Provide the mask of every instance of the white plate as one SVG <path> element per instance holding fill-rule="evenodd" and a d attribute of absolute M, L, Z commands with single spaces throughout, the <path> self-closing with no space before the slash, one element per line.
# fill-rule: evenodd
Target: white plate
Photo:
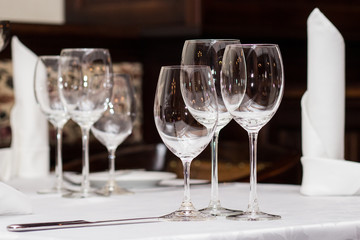
<path fill-rule="evenodd" d="M 184 179 L 168 179 L 166 180 L 162 180 L 159 184 L 159 186 L 183 186 L 184 184 Z M 208 184 L 210 182 L 209 180 L 201 179 L 190 179 L 190 185 L 197 185 Z"/>
<path fill-rule="evenodd" d="M 167 180 L 176 178 L 176 173 L 157 171 L 130 170 L 120 170 L 115 172 L 115 179 L 117 183 L 121 186 L 125 188 L 144 188 L 155 187 L 159 182 L 163 180 Z M 89 177 L 91 186 L 96 187 L 94 188 L 99 188 L 103 186 L 107 183 L 109 177 L 108 172 L 97 172 L 95 173 L 90 173 Z M 66 173 L 66 177 L 70 180 L 75 183 L 81 183 L 81 175 L 72 173 Z"/>

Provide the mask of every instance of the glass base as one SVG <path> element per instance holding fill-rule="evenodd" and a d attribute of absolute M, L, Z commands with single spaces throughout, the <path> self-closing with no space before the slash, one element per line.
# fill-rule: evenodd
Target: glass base
<path fill-rule="evenodd" d="M 216 217 L 206 214 L 205 214 L 197 210 L 178 210 L 176 211 L 171 213 L 160 217 L 161 220 L 170 221 L 197 221 L 214 220 L 215 218 Z"/>
<path fill-rule="evenodd" d="M 249 221 L 259 221 L 272 220 L 276 220 L 281 219 L 281 216 L 277 215 L 268 214 L 263 212 L 243 212 L 242 214 L 230 215 L 225 218 L 230 220 Z"/>
<path fill-rule="evenodd" d="M 199 211 L 206 214 L 214 216 L 227 216 L 236 214 L 240 214 L 244 212 L 240 210 L 238 210 L 228 209 L 223 207 L 220 205 L 209 205 L 207 208 L 201 209 Z"/>
<path fill-rule="evenodd" d="M 134 194 L 134 192 L 132 192 L 124 188 L 117 186 L 119 185 L 106 184 L 103 188 L 96 190 L 95 193 L 104 196 L 119 195 L 130 194 Z"/>
<path fill-rule="evenodd" d="M 216 219 L 216 217 L 211 215 L 206 214 L 201 212 L 196 209 L 195 208 L 191 202 L 183 202 L 178 210 L 164 216 L 160 217 L 161 220 L 170 221 L 198 221 L 211 220 Z"/>
<path fill-rule="evenodd" d="M 83 191 L 72 191 L 62 195 L 62 197 L 67 198 L 79 198 L 77 199 L 83 198 L 87 198 L 91 197 L 98 196 L 93 190 L 85 190 L 87 191 L 81 190 Z"/>

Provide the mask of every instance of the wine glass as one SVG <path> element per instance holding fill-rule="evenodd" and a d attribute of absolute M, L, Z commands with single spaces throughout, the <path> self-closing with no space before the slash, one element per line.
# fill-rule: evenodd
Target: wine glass
<path fill-rule="evenodd" d="M 180 158 L 183 164 L 184 176 L 184 197 L 180 208 L 176 211 L 162 217 L 162 219 L 174 221 L 184 221 L 214 219 L 215 217 L 196 210 L 191 201 L 189 179 L 190 181 L 190 165 L 192 160 L 204 150 L 211 140 L 215 130 L 217 122 L 217 104 L 216 91 L 209 66 L 194 66 L 165 66 L 161 68 L 157 85 L 154 106 L 154 116 L 155 124 L 161 138 L 170 151 Z"/>
<path fill-rule="evenodd" d="M 126 189 L 118 186 L 115 180 L 115 153 L 117 148 L 132 132 L 133 123 L 135 119 L 135 98 L 133 89 L 130 82 L 130 76 L 127 74 L 113 74 L 113 87 L 112 96 L 107 109 L 102 116 L 91 128 L 91 130 L 94 135 L 108 150 L 109 166 L 109 179 L 106 185 L 96 192 L 106 196 L 133 193 Z"/>
<path fill-rule="evenodd" d="M 10 22 L 8 21 L 0 21 L 0 52 L 5 49 L 9 42 L 10 38 Z"/>
<path fill-rule="evenodd" d="M 61 100 L 72 119 L 80 126 L 82 133 L 82 181 L 80 191 L 73 191 L 72 193 L 64 195 L 64 197 L 77 198 L 84 198 L 94 195 L 94 191 L 90 190 L 89 173 L 89 132 L 91 127 L 101 116 L 106 109 L 111 96 L 112 82 L 110 75 L 112 71 L 112 65 L 109 51 L 106 49 L 100 49 L 83 48 L 79 49 L 63 49 L 60 55 L 59 84 Z"/>
<path fill-rule="evenodd" d="M 259 130 L 270 120 L 277 110 L 280 104 L 283 95 L 284 83 L 283 63 L 279 47 L 275 44 L 237 44 L 227 46 L 224 53 L 221 80 L 221 92 L 226 106 L 228 110 L 232 115 L 237 123 L 248 132 L 250 149 L 250 194 L 248 207 L 246 212 L 234 215 L 227 216 L 228 219 L 237 220 L 247 220 L 252 221 L 276 219 L 282 218 L 277 215 L 268 214 L 260 211 L 257 195 L 257 177 L 256 173 L 257 165 L 257 139 Z"/>
<path fill-rule="evenodd" d="M 56 129 L 56 154 L 55 169 L 56 183 L 54 187 L 50 189 L 40 190 L 37 192 L 42 193 L 62 193 L 66 192 L 63 183 L 62 156 L 62 133 L 63 127 L 69 119 L 70 117 L 64 107 L 60 99 L 58 84 L 58 69 L 60 56 L 39 56 L 35 65 L 34 82 L 34 87 L 36 100 L 42 111 L 50 122 Z"/>
<path fill-rule="evenodd" d="M 225 216 L 231 214 L 243 212 L 242 211 L 229 209 L 222 207 L 219 200 L 218 181 L 218 141 L 220 130 L 228 124 L 232 119 L 231 114 L 227 111 L 222 98 L 220 88 L 220 74 L 223 54 L 226 46 L 230 44 L 236 44 L 240 43 L 240 40 L 234 39 L 198 39 L 194 40 L 186 40 L 183 47 L 181 62 L 182 65 L 205 65 L 210 66 L 213 77 L 217 94 L 218 106 L 218 123 L 213 137 L 211 141 L 211 161 L 212 165 L 211 174 L 211 196 L 209 205 L 206 208 L 199 210 L 216 216 Z"/>

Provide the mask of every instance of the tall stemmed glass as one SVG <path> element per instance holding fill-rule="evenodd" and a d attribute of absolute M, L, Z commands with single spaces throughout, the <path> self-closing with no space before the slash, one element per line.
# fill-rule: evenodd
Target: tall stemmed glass
<path fill-rule="evenodd" d="M 239 44 L 241 40 L 233 39 L 197 39 L 193 40 L 186 40 L 183 47 L 181 62 L 182 65 L 205 65 L 210 66 L 214 81 L 217 93 L 219 117 L 217 126 L 211 142 L 211 161 L 212 165 L 211 174 L 211 198 L 208 207 L 200 210 L 206 213 L 217 216 L 225 216 L 231 214 L 243 212 L 242 211 L 229 209 L 222 207 L 219 200 L 218 181 L 218 141 L 220 130 L 228 124 L 232 119 L 231 114 L 227 111 L 222 98 L 220 88 L 220 73 L 222 65 L 222 58 L 226 46 L 230 44 Z"/>
<path fill-rule="evenodd" d="M 62 133 L 63 127 L 70 117 L 64 107 L 60 99 L 58 84 L 58 78 L 59 56 L 39 56 L 35 65 L 34 82 L 34 87 L 36 100 L 42 111 L 46 116 L 47 118 L 56 129 L 56 154 L 55 169 L 56 183 L 54 187 L 50 189 L 40 190 L 37 192 L 42 193 L 62 193 L 66 192 L 63 183 L 62 156 Z"/>
<path fill-rule="evenodd" d="M 95 191 L 98 193 L 106 196 L 133 193 L 125 189 L 118 186 L 115 180 L 115 153 L 118 146 L 132 133 L 133 123 L 135 119 L 135 98 L 133 89 L 130 80 L 130 76 L 127 74 L 113 74 L 113 87 L 112 96 L 107 109 L 102 116 L 91 128 L 91 130 L 94 135 L 108 150 L 109 166 L 109 179 L 106 185 L 102 189 Z"/>
<path fill-rule="evenodd" d="M 203 220 L 215 218 L 213 216 L 202 213 L 195 209 L 191 201 L 189 179 L 190 181 L 190 165 L 192 160 L 205 149 L 211 140 L 215 130 L 217 122 L 217 104 L 216 91 L 209 66 L 167 66 L 161 68 L 156 91 L 154 106 L 154 118 L 156 126 L 161 138 L 170 151 L 180 158 L 183 164 L 184 176 L 184 196 L 182 204 L 178 210 L 161 218 L 166 220 L 179 221 Z"/>
<path fill-rule="evenodd" d="M 112 87 L 112 80 L 110 76 L 112 69 L 110 54 L 107 49 L 62 49 L 60 56 L 59 83 L 61 99 L 71 118 L 80 126 L 82 133 L 82 155 L 82 180 L 80 192 L 73 192 L 63 196 L 75 198 L 84 198 L 93 195 L 93 191 L 90 190 L 89 173 L 89 131 L 94 122 L 96 122 L 107 108 L 107 104 L 110 99 Z"/>
<path fill-rule="evenodd" d="M 280 104 L 283 95 L 284 83 L 284 78 L 282 58 L 278 45 L 272 44 L 238 44 L 236 45 L 230 45 L 226 47 L 223 59 L 221 86 L 221 92 L 226 106 L 228 110 L 233 116 L 236 122 L 248 132 L 250 145 L 250 194 L 248 207 L 246 212 L 239 214 L 227 216 L 227 219 L 256 221 L 261 220 L 279 219 L 281 216 L 268 214 L 260 211 L 257 195 L 257 164 L 257 139 L 259 130 L 270 120 L 277 110 Z M 245 87 L 245 95 L 243 90 Z"/>

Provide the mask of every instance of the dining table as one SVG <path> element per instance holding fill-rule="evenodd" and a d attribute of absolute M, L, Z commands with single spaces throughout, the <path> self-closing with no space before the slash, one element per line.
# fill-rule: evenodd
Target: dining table
<path fill-rule="evenodd" d="M 65 198 L 58 194 L 38 194 L 37 190 L 51 186 L 54 182 L 54 176 L 27 179 L 23 177 L 5 182 L 28 196 L 33 207 L 33 214 L 0 216 L 0 239 L 20 239 L 24 240 L 59 239 L 84 239 L 88 240 L 97 239 L 143 239 L 149 240 L 157 239 L 208 240 L 219 239 L 224 240 L 257 239 L 261 240 L 294 239 L 298 240 L 309 239 L 343 239 L 360 239 L 360 196 L 307 196 L 300 194 L 300 185 L 272 184 L 258 184 L 258 196 L 261 210 L 268 213 L 281 215 L 281 220 L 261 221 L 239 221 L 229 220 L 224 217 L 217 217 L 211 220 L 201 221 L 185 221 L 181 222 L 167 221 L 142 221 L 134 223 L 116 223 L 99 226 L 70 228 L 35 231 L 14 232 L 8 231 L 7 226 L 13 224 L 78 220 L 94 221 L 135 218 L 158 217 L 169 213 L 177 209 L 182 201 L 183 191 L 181 184 L 167 185 L 158 185 L 132 188 L 133 194 L 104 197 L 98 196 L 80 199 Z M 219 194 L 222 206 L 232 209 L 246 210 L 249 192 L 249 184 L 242 182 L 219 183 Z M 195 207 L 199 209 L 207 206 L 210 198 L 210 184 L 199 184 L 193 183 L 191 187 L 191 197 Z"/>

